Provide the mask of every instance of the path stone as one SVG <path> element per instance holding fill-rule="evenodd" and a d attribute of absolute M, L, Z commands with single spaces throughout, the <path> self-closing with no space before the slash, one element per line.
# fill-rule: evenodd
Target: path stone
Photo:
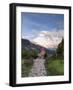
<path fill-rule="evenodd" d="M 46 59 L 40 59 L 38 58 L 34 60 L 34 63 L 31 70 L 29 74 L 29 77 L 42 76 L 46 76 L 46 72 L 44 64 L 45 60 Z"/>

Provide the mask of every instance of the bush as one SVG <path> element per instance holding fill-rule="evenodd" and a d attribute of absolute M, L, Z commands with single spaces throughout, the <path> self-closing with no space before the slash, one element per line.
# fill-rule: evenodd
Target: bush
<path fill-rule="evenodd" d="M 48 75 L 64 75 L 64 61 L 59 59 L 53 59 L 55 58 L 48 60 L 45 62 L 45 65 L 47 72 Z"/>
<path fill-rule="evenodd" d="M 38 56 L 38 51 L 36 50 L 32 50 L 32 56 L 35 60 Z"/>
<path fill-rule="evenodd" d="M 35 48 L 35 50 L 32 50 L 22 49 L 22 58 L 27 59 L 31 59 L 32 58 L 36 59 L 38 56 L 38 52 Z"/>
<path fill-rule="evenodd" d="M 28 76 L 33 65 L 33 60 L 27 59 L 23 59 L 22 62 L 22 66 L 21 64 L 22 68 L 21 67 L 22 71 L 21 76 L 24 77 L 28 77 Z"/>
<path fill-rule="evenodd" d="M 22 49 L 22 58 L 27 59 L 31 58 L 31 51 L 26 49 Z"/>
<path fill-rule="evenodd" d="M 58 56 L 62 56 L 63 58 L 64 54 L 63 56 L 64 52 L 64 40 L 63 38 L 60 44 L 59 43 L 57 50 L 57 54 Z"/>
<path fill-rule="evenodd" d="M 23 77 L 27 77 L 28 76 L 31 69 L 33 65 L 33 59 L 34 59 L 38 57 L 38 52 L 35 48 L 35 50 L 30 49 L 32 50 L 26 49 L 22 49 L 22 66 L 21 64 L 22 68 L 22 71 L 21 76 Z"/>

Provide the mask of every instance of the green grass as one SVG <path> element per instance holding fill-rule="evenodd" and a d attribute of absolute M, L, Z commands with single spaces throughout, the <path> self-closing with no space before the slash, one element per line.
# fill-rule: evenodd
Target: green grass
<path fill-rule="evenodd" d="M 47 73 L 47 75 L 64 75 L 64 60 L 59 59 L 55 58 L 54 60 L 54 58 L 46 61 L 45 60 L 45 65 Z"/>
<path fill-rule="evenodd" d="M 21 74 L 22 77 L 28 77 L 28 76 L 33 65 L 33 60 L 37 58 L 38 54 L 38 52 L 35 48 L 35 50 L 23 49 L 22 50 L 22 57 L 21 70 L 22 71 Z"/>
<path fill-rule="evenodd" d="M 21 64 L 22 69 L 21 67 L 22 71 L 21 76 L 24 77 L 28 77 L 30 71 L 33 65 L 33 60 L 25 59 L 22 60 L 22 66 Z"/>

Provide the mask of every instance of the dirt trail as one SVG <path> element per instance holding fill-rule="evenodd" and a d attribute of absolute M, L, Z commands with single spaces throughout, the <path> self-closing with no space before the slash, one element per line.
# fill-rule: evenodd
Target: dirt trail
<path fill-rule="evenodd" d="M 34 63 L 32 68 L 29 74 L 29 77 L 42 76 L 46 76 L 46 72 L 44 64 L 45 60 L 45 59 L 40 58 L 42 59 L 38 58 L 34 60 Z"/>

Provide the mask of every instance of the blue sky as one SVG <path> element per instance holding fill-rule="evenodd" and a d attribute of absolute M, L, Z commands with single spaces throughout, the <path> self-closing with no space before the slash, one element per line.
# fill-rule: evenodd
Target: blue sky
<path fill-rule="evenodd" d="M 42 13 L 44 14 L 40 13 L 26 13 L 22 12 L 21 15 L 21 23 L 22 33 L 22 37 L 28 36 L 29 39 L 30 35 L 34 35 L 34 37 L 37 33 L 38 32 L 40 31 L 38 30 L 42 31 L 43 30 L 47 31 L 50 30 L 50 31 L 55 29 L 58 30 L 64 29 L 64 15 L 62 14 L 46 14 Z"/>
<path fill-rule="evenodd" d="M 56 32 L 60 30 L 61 31 L 62 30 L 63 32 L 64 28 L 64 15 L 62 14 L 56 14 L 42 13 L 30 13 L 22 12 L 21 15 L 21 30 L 22 38 L 23 38 L 31 40 L 38 36 L 39 33 L 43 31 L 50 32 L 55 31 L 53 32 L 57 31 Z"/>

